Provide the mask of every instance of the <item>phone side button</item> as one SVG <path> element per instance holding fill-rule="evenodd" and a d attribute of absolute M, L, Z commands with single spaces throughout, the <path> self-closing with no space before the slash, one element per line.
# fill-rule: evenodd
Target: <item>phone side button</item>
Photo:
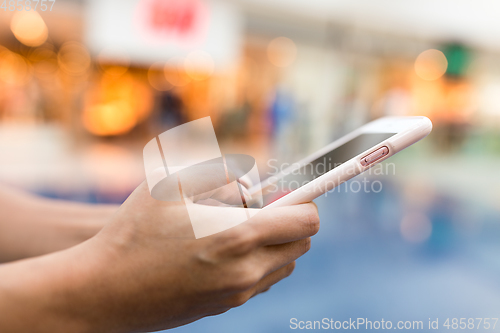
<path fill-rule="evenodd" d="M 362 158 L 360 162 L 362 166 L 367 166 L 375 162 L 385 156 L 389 154 L 389 148 L 386 146 L 380 148 L 366 156 Z"/>

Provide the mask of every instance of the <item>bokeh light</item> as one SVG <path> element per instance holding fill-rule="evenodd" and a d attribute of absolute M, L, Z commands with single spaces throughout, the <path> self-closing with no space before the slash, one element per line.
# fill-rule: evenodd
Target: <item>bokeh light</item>
<path fill-rule="evenodd" d="M 84 74 L 90 69 L 91 61 L 90 55 L 84 45 L 80 43 L 76 42 L 65 42 L 59 51 L 58 56 L 58 61 L 59 65 L 63 71 L 67 74 L 76 76 Z"/>
<path fill-rule="evenodd" d="M 17 11 L 12 18 L 10 27 L 15 37 L 22 43 L 28 46 L 35 47 L 43 44 L 47 40 L 48 36 L 48 29 L 44 21 L 37 11 Z"/>
<path fill-rule="evenodd" d="M 57 55 L 51 47 L 46 47 L 45 46 L 37 48 L 29 55 L 29 59 L 33 64 L 34 70 L 37 77 L 42 78 L 47 77 L 56 73 L 58 68 Z"/>
<path fill-rule="evenodd" d="M 148 73 L 148 81 L 151 86 L 155 89 L 159 91 L 167 91 L 172 89 L 173 85 L 169 82 L 167 80 L 165 76 L 164 70 L 165 64 L 158 62 L 150 66 Z"/>
<path fill-rule="evenodd" d="M 97 58 L 97 62 L 99 66 L 105 74 L 118 77 L 126 73 L 130 66 L 130 57 L 123 52 L 119 52 L 115 50 L 105 49 L 98 54 Z"/>
<path fill-rule="evenodd" d="M 131 130 L 138 124 L 143 121 L 150 115 L 152 108 L 153 100 L 151 92 L 147 85 L 137 78 L 131 73 L 127 72 L 120 76 L 115 76 L 104 73 L 97 84 L 88 92 L 87 96 L 86 105 L 82 117 L 84 126 L 90 133 L 100 136 L 113 136 L 125 134 Z"/>
<path fill-rule="evenodd" d="M 292 64 L 295 60 L 297 53 L 297 48 L 295 43 L 291 39 L 284 37 L 279 37 L 272 40 L 269 44 L 267 48 L 267 52 L 268 60 L 274 65 L 278 67 L 286 67 Z"/>
<path fill-rule="evenodd" d="M 445 56 L 441 51 L 434 49 L 429 49 L 419 54 L 415 62 L 415 71 L 418 76 L 423 79 L 430 81 L 439 79 L 440 77 L 444 75 L 448 66 L 448 62 Z"/>
<path fill-rule="evenodd" d="M 128 67 L 120 66 L 110 65 L 108 66 L 103 66 L 104 74 L 110 76 L 116 77 L 120 77 L 126 73 L 127 73 L 128 69 Z"/>
<path fill-rule="evenodd" d="M 214 61 L 210 55 L 210 54 L 204 51 L 198 50 L 190 53 L 184 61 L 184 65 L 187 75 L 195 81 L 199 81 L 207 79 L 212 75 L 214 71 L 215 65 Z"/>
<path fill-rule="evenodd" d="M 432 232 L 432 225 L 428 217 L 421 213 L 407 213 L 403 218 L 400 225 L 400 230 L 403 238 L 409 242 L 414 243 L 421 243 L 428 239 Z"/>
<path fill-rule="evenodd" d="M 30 81 L 31 77 L 31 68 L 24 57 L 12 52 L 5 48 L 0 47 L 0 81 L 12 86 L 21 86 L 26 84 Z"/>
<path fill-rule="evenodd" d="M 174 86 L 179 87 L 183 87 L 189 84 L 192 80 L 190 76 L 186 72 L 184 68 L 181 64 L 183 64 L 185 59 L 178 57 L 174 57 L 169 60 L 165 65 L 164 70 L 164 74 L 168 82 Z"/>
<path fill-rule="evenodd" d="M 123 101 L 113 101 L 108 103 L 95 105 L 86 110 L 83 119 L 85 127 L 92 133 L 96 135 L 120 135 L 129 132 L 137 123 L 135 114 L 129 104 Z"/>

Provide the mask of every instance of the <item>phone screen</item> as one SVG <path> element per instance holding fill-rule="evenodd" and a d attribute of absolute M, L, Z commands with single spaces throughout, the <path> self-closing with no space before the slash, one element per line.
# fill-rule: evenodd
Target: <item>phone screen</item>
<path fill-rule="evenodd" d="M 263 199 L 263 205 L 265 206 L 288 194 L 318 177 L 330 171 L 358 155 L 380 143 L 396 134 L 397 133 L 366 133 L 358 136 L 322 156 L 303 166 L 295 169 L 289 173 L 281 177 L 276 179 L 276 181 L 262 189 Z"/>

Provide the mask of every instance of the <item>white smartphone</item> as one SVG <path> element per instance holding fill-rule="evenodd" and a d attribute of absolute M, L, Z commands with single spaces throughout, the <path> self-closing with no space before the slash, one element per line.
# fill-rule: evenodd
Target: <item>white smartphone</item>
<path fill-rule="evenodd" d="M 334 188 L 420 140 L 426 137 L 432 131 L 432 123 L 427 117 L 384 117 L 369 123 L 337 140 L 313 154 L 290 166 L 273 176 L 265 180 L 258 186 L 250 189 L 250 193 L 262 189 L 262 204 L 263 208 L 285 206 L 309 202 Z"/>

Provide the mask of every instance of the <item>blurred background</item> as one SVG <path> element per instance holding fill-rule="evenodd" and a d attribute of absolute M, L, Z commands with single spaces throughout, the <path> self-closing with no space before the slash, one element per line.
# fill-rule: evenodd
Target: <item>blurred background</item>
<path fill-rule="evenodd" d="M 142 148 L 151 138 L 179 124 L 210 115 L 223 153 L 245 153 L 257 158 L 262 179 L 271 171 L 269 159 L 291 163 L 371 120 L 386 115 L 424 115 L 434 122 L 434 132 L 423 141 L 390 159 L 395 171 L 364 176 L 383 185 L 380 192 L 338 191 L 317 199 L 323 228 L 313 241 L 313 249 L 299 261 L 295 274 L 271 291 L 230 312 L 177 329 L 181 332 L 288 332 L 290 318 L 312 320 L 366 317 L 372 320 L 413 320 L 500 317 L 500 306 L 500 96 L 500 4 L 486 0 L 356 1 L 324 0 L 58 0 L 43 11 L 41 7 L 19 10 L 9 6 L 0 8 L 0 181 L 46 196 L 95 203 L 121 203 L 144 178 Z"/>

